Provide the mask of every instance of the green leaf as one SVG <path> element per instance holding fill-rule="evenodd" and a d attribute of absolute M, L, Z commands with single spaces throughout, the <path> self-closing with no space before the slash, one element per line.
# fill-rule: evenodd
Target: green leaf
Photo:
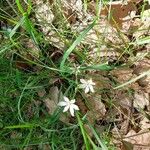
<path fill-rule="evenodd" d="M 104 142 L 98 135 L 95 130 L 92 126 L 91 124 L 88 124 L 90 128 L 92 131 L 92 132 L 94 135 L 97 141 L 102 148 L 102 150 L 108 150 L 108 149 Z"/>
<path fill-rule="evenodd" d="M 96 22 L 97 18 L 93 20 L 95 21 L 91 22 L 93 23 L 91 24 L 82 32 L 81 33 L 69 48 L 70 49 L 66 49 L 68 50 L 64 53 L 60 66 L 60 70 L 64 70 L 64 68 L 63 68 L 65 64 L 65 62 L 69 56 L 70 54 L 74 49 L 82 40 L 84 38 L 85 38 L 87 33 L 92 29 Z"/>
<path fill-rule="evenodd" d="M 82 122 L 80 117 L 77 113 L 77 117 L 78 121 L 81 131 L 81 132 L 83 136 L 84 141 L 86 148 L 86 150 L 90 150 L 90 146 L 87 135 Z"/>
<path fill-rule="evenodd" d="M 3 129 L 11 129 L 24 128 L 32 128 L 36 125 L 32 124 L 26 123 L 25 124 L 15 125 L 9 126 L 7 126 Z"/>
<path fill-rule="evenodd" d="M 137 40 L 136 43 L 139 45 L 147 44 L 150 43 L 150 36 L 146 36 L 148 37 L 142 38 Z"/>
<path fill-rule="evenodd" d="M 93 65 L 85 67 L 81 67 L 81 69 L 86 70 L 94 70 L 92 69 L 97 70 L 110 70 L 114 68 L 113 66 L 110 66 L 106 63 L 103 64 Z"/>
<path fill-rule="evenodd" d="M 118 89 L 128 85 L 129 84 L 130 84 L 137 81 L 138 80 L 148 75 L 150 75 L 150 70 L 149 70 L 147 71 L 146 71 L 141 74 L 135 78 L 132 79 L 116 87 L 114 87 L 114 89 Z"/>
<path fill-rule="evenodd" d="M 10 38 L 12 38 L 16 32 L 18 28 L 22 25 L 23 25 L 25 17 L 23 17 L 19 20 L 21 21 L 18 21 L 18 22 L 12 30 L 9 35 Z"/>
<path fill-rule="evenodd" d="M 24 14 L 24 10 L 21 4 L 20 5 L 20 0 L 16 0 L 16 3 L 19 10 L 22 14 Z"/>

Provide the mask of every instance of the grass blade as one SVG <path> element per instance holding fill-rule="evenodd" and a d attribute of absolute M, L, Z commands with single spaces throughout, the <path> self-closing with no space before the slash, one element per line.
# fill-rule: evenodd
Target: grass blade
<path fill-rule="evenodd" d="M 101 148 L 97 147 L 91 139 L 90 136 L 87 135 L 88 138 L 90 142 L 93 147 L 93 150 L 101 150 Z"/>
<path fill-rule="evenodd" d="M 78 122 L 81 130 L 81 132 L 83 136 L 84 141 L 86 148 L 86 150 L 90 150 L 90 146 L 89 143 L 85 130 L 83 126 L 83 124 L 78 114 L 77 115 Z"/>
<path fill-rule="evenodd" d="M 25 91 L 28 84 L 30 80 L 30 77 L 29 77 L 25 86 L 21 93 L 20 98 L 19 96 L 18 104 L 17 109 L 18 107 L 18 113 L 19 119 L 21 122 L 25 122 L 24 121 L 22 117 L 20 108 L 21 102 L 22 96 L 23 98 L 24 91 Z"/>
<path fill-rule="evenodd" d="M 87 33 L 92 29 L 96 22 L 97 18 L 93 20 L 95 21 L 91 22 L 93 23 L 89 25 L 77 38 L 69 48 L 70 49 L 66 49 L 68 50 L 64 53 L 60 66 L 60 70 L 63 70 L 64 64 L 65 66 L 65 61 L 66 61 L 70 54 L 79 43 L 81 42 L 83 38 L 85 38 Z"/>
<path fill-rule="evenodd" d="M 118 86 L 113 89 L 118 89 L 123 87 L 136 81 L 144 77 L 145 76 L 150 75 L 150 70 L 149 70 L 145 72 L 144 72 L 140 75 L 133 79 L 129 80 L 129 81 Z"/>
<path fill-rule="evenodd" d="M 22 14 L 24 14 L 24 10 L 21 4 L 20 5 L 20 0 L 16 0 L 16 3 L 19 10 Z"/>
<path fill-rule="evenodd" d="M 27 123 L 25 124 L 23 124 L 10 126 L 5 127 L 4 129 L 19 129 L 28 128 L 32 128 L 37 125 Z"/>
<path fill-rule="evenodd" d="M 11 39 L 16 32 L 19 27 L 24 23 L 24 19 L 25 19 L 23 16 L 20 20 L 19 22 L 18 20 L 18 22 L 12 30 L 9 35 L 9 36 Z"/>
<path fill-rule="evenodd" d="M 13 44 L 7 44 L 6 47 L 4 47 L 0 48 L 0 55 L 8 50 L 9 50 L 15 45 Z"/>
<path fill-rule="evenodd" d="M 113 66 L 109 66 L 108 63 L 104 63 L 104 64 L 93 65 L 85 67 L 81 67 L 82 70 L 110 70 L 114 68 Z"/>
<path fill-rule="evenodd" d="M 141 45 L 150 43 L 150 36 L 147 36 L 147 37 L 139 39 L 136 41 L 136 44 Z"/>
<path fill-rule="evenodd" d="M 102 148 L 102 150 L 108 150 L 107 146 L 105 145 L 103 141 L 97 134 L 94 128 L 89 124 L 90 129 L 91 127 L 92 132 L 94 135 L 97 141 Z"/>

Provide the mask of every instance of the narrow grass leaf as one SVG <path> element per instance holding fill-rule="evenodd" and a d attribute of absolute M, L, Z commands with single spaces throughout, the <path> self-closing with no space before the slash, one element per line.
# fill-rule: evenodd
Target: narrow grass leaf
<path fill-rule="evenodd" d="M 16 0 L 16 3 L 19 10 L 23 15 L 24 11 L 24 10 L 20 2 L 20 0 Z"/>
<path fill-rule="evenodd" d="M 83 70 L 110 70 L 114 68 L 113 66 L 110 66 L 106 63 L 102 64 L 94 65 L 83 67 L 80 68 Z"/>
<path fill-rule="evenodd" d="M 19 129 L 26 128 L 32 128 L 36 125 L 32 124 L 30 124 L 26 123 L 28 124 L 23 124 L 10 126 L 7 126 L 3 129 L 18 129 L 21 128 Z"/>
<path fill-rule="evenodd" d="M 32 61 L 29 59 L 24 57 L 18 53 L 14 53 L 16 54 L 25 60 L 32 64 L 34 64 L 40 67 L 42 67 L 53 71 L 60 72 L 61 72 L 61 70 L 54 68 L 52 68 L 48 66 L 42 62 L 41 61 L 38 63 L 34 61 Z M 37 61 L 39 61 L 38 59 Z"/>
<path fill-rule="evenodd" d="M 86 148 L 86 150 L 90 150 L 90 145 L 88 140 L 87 135 L 83 126 L 83 124 L 78 114 L 77 115 L 78 122 L 81 130 L 81 132 L 83 136 L 84 141 Z"/>
<path fill-rule="evenodd" d="M 142 38 L 137 40 L 135 44 L 141 45 L 150 43 L 150 36 L 146 36 L 148 37 Z"/>
<path fill-rule="evenodd" d="M 30 131 L 24 141 L 21 147 L 22 150 L 24 146 L 29 144 L 33 130 L 33 128 L 30 128 Z"/>
<path fill-rule="evenodd" d="M 92 132 L 94 135 L 96 139 L 100 146 L 101 146 L 102 150 L 108 150 L 107 146 L 105 144 L 102 139 L 98 136 L 95 130 L 92 126 L 92 125 L 89 124 L 90 129 L 91 127 Z"/>
<path fill-rule="evenodd" d="M 20 20 L 15 26 L 12 30 L 9 35 L 10 38 L 14 37 L 13 36 L 16 32 L 19 27 L 24 23 L 24 19 L 26 18 L 22 17 Z"/>
<path fill-rule="evenodd" d="M 18 107 L 17 105 L 18 111 L 19 120 L 22 122 L 24 122 L 24 121 L 21 114 L 21 109 L 20 108 L 21 102 L 24 92 L 25 91 L 28 84 L 30 80 L 30 77 L 29 77 L 25 86 L 22 91 L 18 101 Z"/>
<path fill-rule="evenodd" d="M 18 22 L 16 20 L 12 20 L 15 18 L 11 19 L 13 18 L 8 18 L 4 16 L 1 14 L 0 15 L 0 20 L 1 18 L 4 19 L 13 24 L 17 24 Z M 1 8 L 0 10 L 1 12 Z"/>
<path fill-rule="evenodd" d="M 140 75 L 133 79 L 129 80 L 129 81 L 118 86 L 113 89 L 118 89 L 123 87 L 136 81 L 144 77 L 145 76 L 150 75 L 150 70 L 149 70 L 145 72 L 144 72 Z"/>
<path fill-rule="evenodd" d="M 9 50 L 15 45 L 13 44 L 7 44 L 7 46 L 5 47 L 0 48 L 0 54 L 1 54 L 7 51 L 8 50 Z"/>
<path fill-rule="evenodd" d="M 87 139 L 88 138 L 90 142 L 93 147 L 93 150 L 100 150 L 102 149 L 94 144 L 94 143 L 91 139 L 89 135 L 87 135 Z"/>
<path fill-rule="evenodd" d="M 24 25 L 27 31 L 31 36 L 35 43 L 38 44 L 38 42 L 37 42 L 35 34 L 37 35 L 39 35 L 35 33 L 37 33 L 33 25 L 28 17 L 31 11 L 32 5 L 31 4 L 31 0 L 28 1 L 27 6 L 28 4 L 27 11 L 24 10 L 20 2 L 20 0 L 16 0 L 16 3 L 19 10 L 22 14 L 24 18 Z"/>
<path fill-rule="evenodd" d="M 32 5 L 31 0 L 28 0 L 28 6 L 27 10 L 28 14 L 30 14 L 32 7 Z"/>
<path fill-rule="evenodd" d="M 95 21 L 91 22 L 93 23 L 91 24 L 82 32 L 81 33 L 69 48 L 70 49 L 66 49 L 68 50 L 64 53 L 60 66 L 60 68 L 62 71 L 65 64 L 65 60 L 66 61 L 70 54 L 79 43 L 81 42 L 83 38 L 85 38 L 87 33 L 92 29 L 96 22 L 97 18 L 93 20 Z"/>

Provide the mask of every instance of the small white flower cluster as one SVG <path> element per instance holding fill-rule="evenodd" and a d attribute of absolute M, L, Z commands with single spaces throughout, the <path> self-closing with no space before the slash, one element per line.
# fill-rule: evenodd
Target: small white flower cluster
<path fill-rule="evenodd" d="M 92 81 L 92 79 L 85 81 L 87 80 L 81 79 L 80 78 L 80 82 L 83 84 L 80 84 L 79 88 L 85 89 L 85 93 L 87 93 L 91 91 L 93 93 L 94 92 L 94 88 L 92 87 L 96 84 Z"/>
<path fill-rule="evenodd" d="M 69 110 L 71 115 L 71 116 L 75 116 L 74 115 L 75 110 L 79 110 L 79 108 L 75 103 L 75 99 L 69 100 L 69 97 L 68 99 L 65 95 L 63 98 L 65 100 L 60 102 L 59 101 L 58 106 L 63 107 L 64 107 L 63 112 L 65 112 Z M 92 92 L 93 93 L 94 92 L 94 88 L 92 87 L 96 84 L 91 80 L 93 79 L 88 80 L 80 79 L 81 85 L 80 83 L 79 88 L 85 89 L 84 90 L 85 93 Z"/>
<path fill-rule="evenodd" d="M 79 107 L 78 106 L 73 103 L 75 103 L 75 99 L 71 100 L 70 100 L 66 97 L 64 95 L 64 101 L 59 102 L 58 105 L 62 107 L 64 107 L 63 113 L 64 112 L 65 112 L 69 110 L 72 117 L 73 115 L 74 117 L 74 110 L 79 110 Z"/>

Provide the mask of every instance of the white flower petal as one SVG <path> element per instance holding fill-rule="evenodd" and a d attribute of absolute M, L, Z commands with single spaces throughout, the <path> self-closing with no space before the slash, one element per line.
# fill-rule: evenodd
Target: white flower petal
<path fill-rule="evenodd" d="M 85 91 L 85 93 L 88 93 L 89 92 L 89 88 L 90 87 L 86 86 Z"/>
<path fill-rule="evenodd" d="M 88 79 L 89 84 L 91 85 L 95 85 L 95 84 L 92 80 L 91 78 L 89 81 Z"/>
<path fill-rule="evenodd" d="M 87 82 L 86 80 L 82 79 L 80 79 L 80 82 L 84 84 L 88 83 Z"/>
<path fill-rule="evenodd" d="M 85 93 L 87 93 L 91 91 L 92 92 L 94 92 L 94 88 L 92 87 L 96 84 L 92 81 L 92 79 L 85 81 L 87 80 L 81 79 L 80 78 L 80 82 L 84 84 L 80 84 L 79 87 L 79 88 L 83 88 L 85 91 Z"/>
<path fill-rule="evenodd" d="M 62 97 L 64 98 L 64 101 L 69 102 L 69 100 L 66 96 Z"/>
<path fill-rule="evenodd" d="M 68 110 L 70 106 L 68 105 L 66 105 L 63 111 L 64 112 L 68 111 Z"/>
<path fill-rule="evenodd" d="M 76 110 L 79 110 L 79 107 L 77 105 L 73 104 L 72 103 L 71 107 Z"/>
<path fill-rule="evenodd" d="M 76 103 L 75 102 L 75 99 L 74 99 L 69 102 L 72 104 Z"/>
<path fill-rule="evenodd" d="M 70 112 L 71 116 L 74 116 L 74 108 L 72 107 L 70 107 Z"/>
<path fill-rule="evenodd" d="M 73 115 L 74 117 L 74 112 L 75 110 L 79 110 L 79 107 L 78 106 L 73 103 L 75 103 L 75 99 L 70 100 L 66 97 L 64 95 L 64 100 L 66 101 L 62 101 L 57 104 L 60 106 L 65 106 L 63 110 L 63 112 L 65 112 L 69 110 L 72 117 Z"/>
<path fill-rule="evenodd" d="M 66 102 L 62 101 L 58 103 L 58 106 L 66 106 L 68 104 Z"/>
<path fill-rule="evenodd" d="M 90 85 L 89 88 L 92 93 L 94 93 L 94 90 L 92 85 Z"/>

